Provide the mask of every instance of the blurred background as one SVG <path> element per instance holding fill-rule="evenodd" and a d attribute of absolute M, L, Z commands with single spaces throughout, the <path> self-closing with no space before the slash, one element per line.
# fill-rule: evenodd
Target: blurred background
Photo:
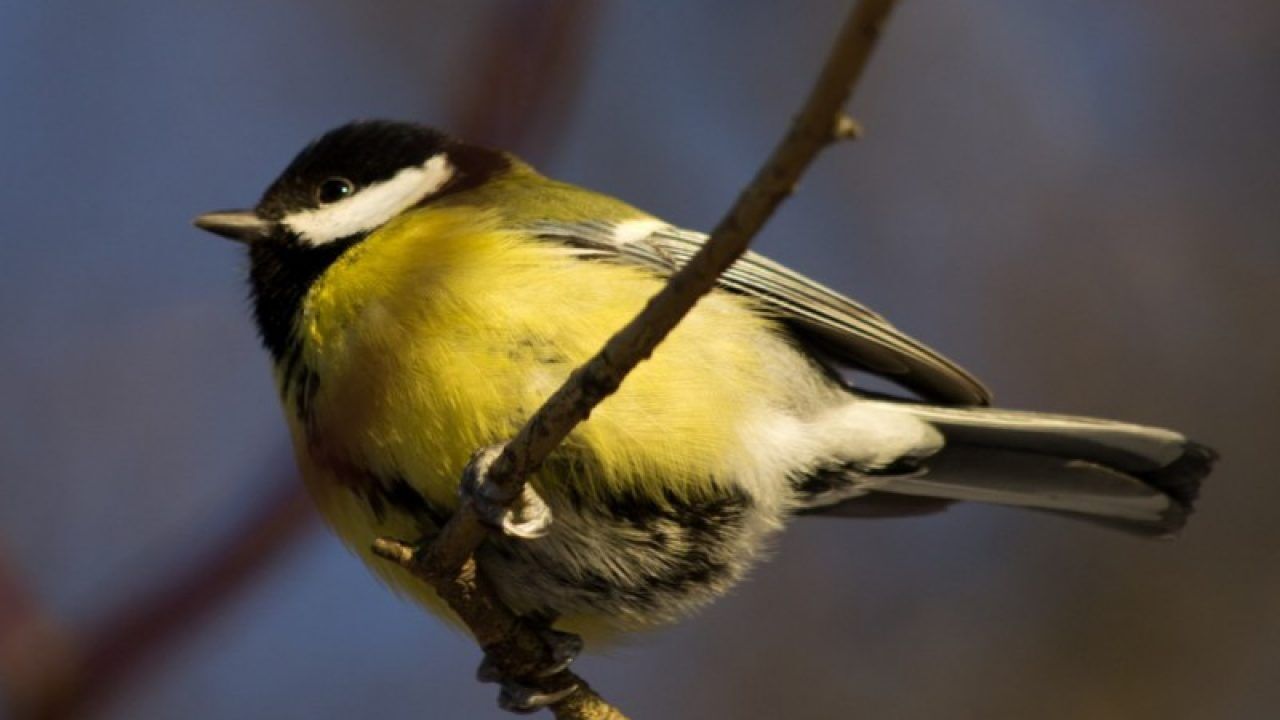
<path fill-rule="evenodd" d="M 474 683 L 475 645 L 386 591 L 315 521 L 293 475 L 282 418 L 247 311 L 242 250 L 189 227 L 195 213 L 249 204 L 306 140 L 347 119 L 380 116 L 419 120 L 519 151 L 550 174 L 612 193 L 687 227 L 710 228 L 786 127 L 851 2 L 383 2 L 9 2 L 0 3 L 0 136 L 5 172 L 0 218 L 0 697 L 9 718 L 497 718 L 493 687 Z M 584 676 L 635 718 L 1264 718 L 1280 704 L 1280 488 L 1274 454 L 1280 421 L 1280 4 L 1270 1 L 912 0 L 897 12 L 852 108 L 867 137 L 826 153 L 758 241 L 761 251 L 859 298 L 985 378 L 1004 405 L 1107 416 L 1175 427 L 1220 449 L 1225 457 L 1186 533 L 1175 542 L 1149 542 L 1050 517 L 973 506 L 918 520 L 798 522 L 748 584 L 692 622 L 579 662 Z"/>

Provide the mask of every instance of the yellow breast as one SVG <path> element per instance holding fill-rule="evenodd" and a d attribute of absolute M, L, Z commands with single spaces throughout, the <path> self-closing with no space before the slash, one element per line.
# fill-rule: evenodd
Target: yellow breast
<path fill-rule="evenodd" d="M 324 455 L 379 476 L 404 478 L 435 505 L 453 507 L 460 470 L 476 448 L 508 438 L 552 391 L 631 317 L 660 286 L 661 280 L 640 269 L 571 257 L 563 248 L 500 228 L 498 216 L 460 209 L 422 210 L 387 225 L 348 252 L 315 285 L 305 301 L 300 322 L 304 361 L 319 377 L 310 442 L 323 448 Z M 722 477 L 739 440 L 734 420 L 776 392 L 755 345 L 776 342 L 769 323 L 738 298 L 717 294 L 707 297 L 650 359 L 570 437 L 563 451 L 589 463 L 593 482 L 577 489 L 588 496 L 648 487 L 688 497 Z M 582 478 L 540 477 L 539 483 L 578 482 Z"/>

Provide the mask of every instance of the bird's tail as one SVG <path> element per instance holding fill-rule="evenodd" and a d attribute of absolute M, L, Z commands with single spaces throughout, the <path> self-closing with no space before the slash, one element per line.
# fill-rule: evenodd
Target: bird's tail
<path fill-rule="evenodd" d="M 945 435 L 945 448 L 923 460 L 917 472 L 882 475 L 862 475 L 854 482 L 870 492 L 863 498 L 873 506 L 877 497 L 899 496 L 901 500 L 977 501 L 1033 508 L 1060 513 L 1147 535 L 1171 535 L 1181 528 L 1193 507 L 1201 483 L 1217 457 L 1214 451 L 1170 430 L 1097 419 L 995 409 L 938 407 L 911 403 L 885 402 L 886 409 L 908 413 L 935 426 Z"/>

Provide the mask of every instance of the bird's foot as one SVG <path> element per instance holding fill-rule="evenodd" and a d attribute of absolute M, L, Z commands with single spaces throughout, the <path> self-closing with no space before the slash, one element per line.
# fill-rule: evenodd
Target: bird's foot
<path fill-rule="evenodd" d="M 560 702 L 578 690 L 578 684 L 571 681 L 550 689 L 541 687 L 544 683 L 533 686 L 510 680 L 496 680 L 501 685 L 497 704 L 504 710 L 518 714 L 530 714 Z"/>
<path fill-rule="evenodd" d="M 561 701 L 578 689 L 578 684 L 565 671 L 582 650 L 584 642 L 576 635 L 556 630 L 550 627 L 550 621 L 536 616 L 522 618 L 542 640 L 548 654 L 546 664 L 529 672 L 519 679 L 507 676 L 493 656 L 487 653 L 477 672 L 477 678 L 482 682 L 499 684 L 501 688 L 498 701 L 500 707 L 510 712 L 522 714 L 531 713 Z"/>
<path fill-rule="evenodd" d="M 507 536 L 525 540 L 539 538 L 546 534 L 552 522 L 552 513 L 550 508 L 529 483 L 525 483 L 518 494 L 492 483 L 488 478 L 490 468 L 500 455 L 504 446 L 499 444 L 488 446 L 477 451 L 472 457 L 464 471 L 461 492 L 471 498 L 479 517 L 484 524 L 500 531 Z"/>

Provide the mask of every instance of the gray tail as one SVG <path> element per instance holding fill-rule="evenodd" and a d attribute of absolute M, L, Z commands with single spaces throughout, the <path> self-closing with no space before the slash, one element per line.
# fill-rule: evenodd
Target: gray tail
<path fill-rule="evenodd" d="M 857 514 L 856 505 L 860 500 L 871 506 L 877 505 L 877 496 L 908 496 L 913 500 L 974 501 L 1026 507 L 1064 514 L 1144 535 L 1172 536 L 1184 525 L 1195 504 L 1201 483 L 1218 457 L 1213 450 L 1170 430 L 1096 419 L 984 408 L 957 408 L 886 402 L 885 406 L 929 422 L 942 432 L 947 443 L 938 453 L 922 460 L 917 472 L 880 475 L 861 474 L 853 483 L 871 492 L 849 502 L 838 514 Z"/>

